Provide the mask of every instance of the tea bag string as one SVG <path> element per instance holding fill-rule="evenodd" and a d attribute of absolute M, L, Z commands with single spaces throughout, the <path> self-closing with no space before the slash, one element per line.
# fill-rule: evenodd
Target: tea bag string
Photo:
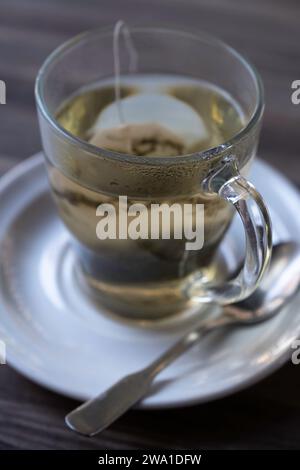
<path fill-rule="evenodd" d="M 115 99 L 117 107 L 118 116 L 121 124 L 125 123 L 125 119 L 122 107 L 121 100 L 121 81 L 120 48 L 120 36 L 122 32 L 124 38 L 129 57 L 129 72 L 132 73 L 136 72 L 138 60 L 138 54 L 134 46 L 131 36 L 129 28 L 123 20 L 119 20 L 116 24 L 114 28 L 113 35 L 113 48 L 114 70 L 114 77 Z"/>

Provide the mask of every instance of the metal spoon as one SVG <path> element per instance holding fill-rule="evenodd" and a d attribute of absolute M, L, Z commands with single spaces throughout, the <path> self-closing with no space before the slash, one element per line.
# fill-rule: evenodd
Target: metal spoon
<path fill-rule="evenodd" d="M 92 436 L 104 430 L 146 395 L 150 390 L 150 386 L 157 375 L 176 359 L 196 344 L 207 333 L 221 327 L 251 325 L 264 321 L 273 317 L 281 308 L 297 291 L 300 281 L 300 248 L 295 242 L 279 243 L 274 247 L 269 270 L 259 287 L 247 300 L 224 307 L 222 314 L 214 318 L 210 318 L 199 327 L 187 333 L 157 359 L 145 368 L 135 373 L 126 376 L 102 394 L 84 403 L 66 416 L 65 420 L 67 425 L 73 430 L 88 436 Z"/>

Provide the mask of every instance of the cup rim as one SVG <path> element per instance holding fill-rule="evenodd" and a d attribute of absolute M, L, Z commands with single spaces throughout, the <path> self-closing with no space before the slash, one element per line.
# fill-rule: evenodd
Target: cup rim
<path fill-rule="evenodd" d="M 222 40 L 205 32 L 194 32 L 190 29 L 189 31 L 162 26 L 130 26 L 131 31 L 140 33 L 145 32 L 172 33 L 193 39 L 197 39 L 202 41 L 222 48 L 237 58 L 249 72 L 253 79 L 256 87 L 257 97 L 255 108 L 247 123 L 242 128 L 240 131 L 224 142 L 214 147 L 209 148 L 199 152 L 175 156 L 157 156 L 154 158 L 150 156 L 140 156 L 118 152 L 96 146 L 74 135 L 61 126 L 55 117 L 50 111 L 47 105 L 44 95 L 44 80 L 51 66 L 68 50 L 74 47 L 82 41 L 88 40 L 94 36 L 103 35 L 112 35 L 114 25 L 107 27 L 101 27 L 83 32 L 67 40 L 53 50 L 43 63 L 38 72 L 35 83 L 35 96 L 38 109 L 51 126 L 60 134 L 65 138 L 78 147 L 91 154 L 95 157 L 104 158 L 131 163 L 154 166 L 169 165 L 176 165 L 184 163 L 195 163 L 203 160 L 207 161 L 228 150 L 245 137 L 258 121 L 262 115 L 264 108 L 264 89 L 261 77 L 253 64 L 235 49 Z"/>

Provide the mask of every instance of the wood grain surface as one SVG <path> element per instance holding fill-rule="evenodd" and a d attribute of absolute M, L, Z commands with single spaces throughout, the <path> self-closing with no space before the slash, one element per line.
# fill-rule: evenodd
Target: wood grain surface
<path fill-rule="evenodd" d="M 34 81 L 39 67 L 50 51 L 66 39 L 81 31 L 98 26 L 110 24 L 121 18 L 132 24 L 170 24 L 186 28 L 198 28 L 219 36 L 248 56 L 262 75 L 266 92 L 266 110 L 259 151 L 260 157 L 268 161 L 296 183 L 300 185 L 300 138 L 299 133 L 300 107 L 291 103 L 291 81 L 300 78 L 300 2 L 296 0 L 167 0 L 0 0 L 0 79 L 5 80 L 7 87 L 7 105 L 0 105 L 0 175 L 41 148 L 34 101 Z M 159 448 L 182 449 L 300 449 L 300 368 L 289 364 L 259 384 L 225 399 L 194 407 L 168 411 L 131 411 L 100 436 L 90 439 L 77 436 L 66 429 L 63 420 L 65 413 L 74 406 L 75 402 L 52 393 L 30 382 L 7 366 L 0 366 L 0 449 L 146 449 Z"/>

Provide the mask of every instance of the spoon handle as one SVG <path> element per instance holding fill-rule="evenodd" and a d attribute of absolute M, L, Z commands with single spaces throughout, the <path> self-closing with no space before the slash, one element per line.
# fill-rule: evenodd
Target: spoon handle
<path fill-rule="evenodd" d="M 209 320 L 198 328 L 189 332 L 173 345 L 157 359 L 145 368 L 132 374 L 126 376 L 100 395 L 86 402 L 68 414 L 65 419 L 67 425 L 73 430 L 87 436 L 92 436 L 100 432 L 106 428 L 116 420 L 146 395 L 155 377 L 170 364 L 199 341 L 199 339 L 209 332 L 215 329 L 228 324 L 230 321 L 227 316 L 223 316 Z"/>

